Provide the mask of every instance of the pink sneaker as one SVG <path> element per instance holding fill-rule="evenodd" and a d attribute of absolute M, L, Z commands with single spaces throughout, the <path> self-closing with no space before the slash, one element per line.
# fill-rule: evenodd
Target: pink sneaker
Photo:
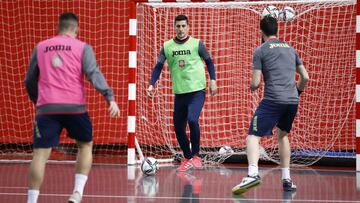
<path fill-rule="evenodd" d="M 192 164 L 195 170 L 196 169 L 203 169 L 203 166 L 201 158 L 197 156 L 193 156 L 193 158 L 191 160 Z"/>
<path fill-rule="evenodd" d="M 184 158 L 182 161 L 181 165 L 177 168 L 177 171 L 182 172 L 188 171 L 189 169 L 193 168 L 193 165 L 191 160 Z"/>

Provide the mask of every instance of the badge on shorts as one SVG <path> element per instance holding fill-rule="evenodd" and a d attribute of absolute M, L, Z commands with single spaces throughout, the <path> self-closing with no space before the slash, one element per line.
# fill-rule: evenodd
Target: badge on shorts
<path fill-rule="evenodd" d="M 58 68 L 60 68 L 62 64 L 62 60 L 60 56 L 58 55 L 56 55 L 52 57 L 52 63 L 53 67 Z"/>
<path fill-rule="evenodd" d="M 35 134 L 36 138 L 41 138 L 41 136 L 38 126 L 37 121 L 34 122 Z"/>
<path fill-rule="evenodd" d="M 253 121 L 253 131 L 257 132 L 255 131 L 259 130 L 257 128 L 257 116 L 254 116 Z"/>
<path fill-rule="evenodd" d="M 184 60 L 180 60 L 178 61 L 179 65 L 180 68 L 184 68 L 185 66 L 185 61 Z"/>

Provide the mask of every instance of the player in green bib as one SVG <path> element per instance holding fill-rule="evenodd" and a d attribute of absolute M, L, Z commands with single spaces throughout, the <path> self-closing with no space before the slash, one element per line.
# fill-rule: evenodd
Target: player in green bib
<path fill-rule="evenodd" d="M 189 28 L 188 18 L 184 15 L 178 15 L 175 19 L 175 24 L 176 37 L 170 40 L 166 41 L 161 49 L 157 62 L 152 72 L 150 84 L 147 90 L 147 96 L 152 97 L 153 87 L 160 75 L 165 62 L 167 61 L 171 76 L 172 82 L 172 90 L 175 95 L 173 119 L 175 132 L 179 145 L 183 152 L 184 158 L 177 171 L 186 171 L 192 168 L 199 169 L 203 168 L 201 158 L 199 157 L 200 145 L 200 136 L 199 117 L 203 107 L 205 100 L 206 78 L 203 60 L 206 64 L 210 79 L 210 93 L 212 96 L 216 94 L 217 90 L 215 71 L 214 65 L 210 56 L 203 43 L 198 39 L 188 36 Z M 190 130 L 190 142 L 186 134 L 186 127 L 188 123 Z M 191 141 L 191 150 L 190 148 Z"/>

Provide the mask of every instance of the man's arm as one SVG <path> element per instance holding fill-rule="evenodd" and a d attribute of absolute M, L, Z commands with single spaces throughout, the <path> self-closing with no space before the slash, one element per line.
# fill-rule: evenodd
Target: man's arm
<path fill-rule="evenodd" d="M 156 65 L 155 66 L 153 69 L 151 76 L 150 85 L 154 85 L 158 79 L 162 71 L 164 64 L 166 60 L 165 51 L 164 53 L 164 48 L 162 47 L 159 54 Z"/>
<path fill-rule="evenodd" d="M 87 78 L 92 84 L 95 88 L 98 91 L 105 97 L 109 104 L 109 108 L 110 116 L 112 117 L 116 117 L 120 116 L 120 111 L 118 106 L 116 102 L 115 101 L 112 89 L 110 88 L 105 79 L 96 62 L 95 56 L 93 50 L 91 46 L 86 44 L 83 51 L 83 58 L 82 60 L 83 70 Z"/>
<path fill-rule="evenodd" d="M 261 70 L 255 69 L 254 70 L 253 68 L 252 73 L 250 84 L 250 90 L 252 91 L 256 91 L 254 90 L 258 89 L 259 85 L 261 81 Z"/>
<path fill-rule="evenodd" d="M 304 65 L 301 64 L 296 67 L 296 72 L 300 75 L 299 80 L 297 83 L 297 88 L 299 92 L 299 93 L 303 92 L 309 80 L 309 76 L 307 70 L 305 69 Z"/>
<path fill-rule="evenodd" d="M 262 69 L 261 54 L 261 50 L 258 46 L 257 50 L 256 48 L 253 55 L 253 62 L 252 74 L 250 84 L 250 89 L 251 91 L 255 91 L 259 86 L 261 81 Z"/>
<path fill-rule="evenodd" d="M 25 85 L 27 92 L 28 95 L 31 101 L 35 104 L 36 104 L 38 95 L 38 86 L 39 68 L 37 62 L 37 47 L 35 47 L 32 53 L 32 55 L 30 61 L 28 70 L 26 76 L 25 81 Z"/>
<path fill-rule="evenodd" d="M 199 44 L 199 54 L 201 58 L 205 61 L 209 75 L 211 80 L 216 80 L 215 67 L 208 51 L 205 46 L 203 42 L 200 41 Z"/>
<path fill-rule="evenodd" d="M 154 67 L 151 75 L 150 84 L 147 90 L 146 91 L 148 97 L 152 97 L 153 86 L 154 86 L 160 75 L 162 71 L 164 64 L 166 60 L 165 51 L 164 53 L 164 48 L 162 47 L 159 54 L 155 67 Z"/>
<path fill-rule="evenodd" d="M 210 93 L 213 97 L 217 92 L 216 75 L 215 71 L 215 67 L 208 51 L 205 46 L 203 42 L 200 41 L 199 44 L 199 51 L 198 51 L 201 58 L 205 61 L 210 78 Z"/>
<path fill-rule="evenodd" d="M 108 102 L 113 101 L 114 101 L 114 97 L 112 89 L 110 88 L 103 75 L 99 68 L 99 66 L 96 62 L 96 60 L 95 55 L 91 46 L 86 44 L 83 51 L 83 56 L 82 60 L 83 70 L 87 78 L 91 83 L 97 91 L 98 91 L 105 97 Z"/>
<path fill-rule="evenodd" d="M 297 88 L 299 95 L 303 92 L 309 80 L 309 76 L 308 73 L 305 68 L 297 52 L 295 51 L 296 72 L 300 75 L 299 80 L 297 83 Z"/>

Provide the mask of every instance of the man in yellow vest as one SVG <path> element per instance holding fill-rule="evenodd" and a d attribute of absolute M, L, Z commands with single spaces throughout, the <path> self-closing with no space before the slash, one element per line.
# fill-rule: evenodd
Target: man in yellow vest
<path fill-rule="evenodd" d="M 210 56 L 203 43 L 198 39 L 188 36 L 189 28 L 189 24 L 187 16 L 183 15 L 178 15 L 175 19 L 175 25 L 176 37 L 170 40 L 166 41 L 161 49 L 157 62 L 152 72 L 150 84 L 147 90 L 148 97 L 152 96 L 153 87 L 160 75 L 166 60 L 170 70 L 172 82 L 172 88 L 175 95 L 173 120 L 176 136 L 179 144 L 183 152 L 184 158 L 177 170 L 183 172 L 192 168 L 199 169 L 203 168 L 201 158 L 199 157 L 200 145 L 200 136 L 199 117 L 205 101 L 206 78 L 204 65 L 203 61 L 205 61 L 210 78 L 210 93 L 213 97 L 217 91 L 216 78 L 214 65 Z M 189 123 L 190 133 L 190 143 L 186 134 L 186 127 Z M 191 150 L 190 148 L 191 141 Z"/>

